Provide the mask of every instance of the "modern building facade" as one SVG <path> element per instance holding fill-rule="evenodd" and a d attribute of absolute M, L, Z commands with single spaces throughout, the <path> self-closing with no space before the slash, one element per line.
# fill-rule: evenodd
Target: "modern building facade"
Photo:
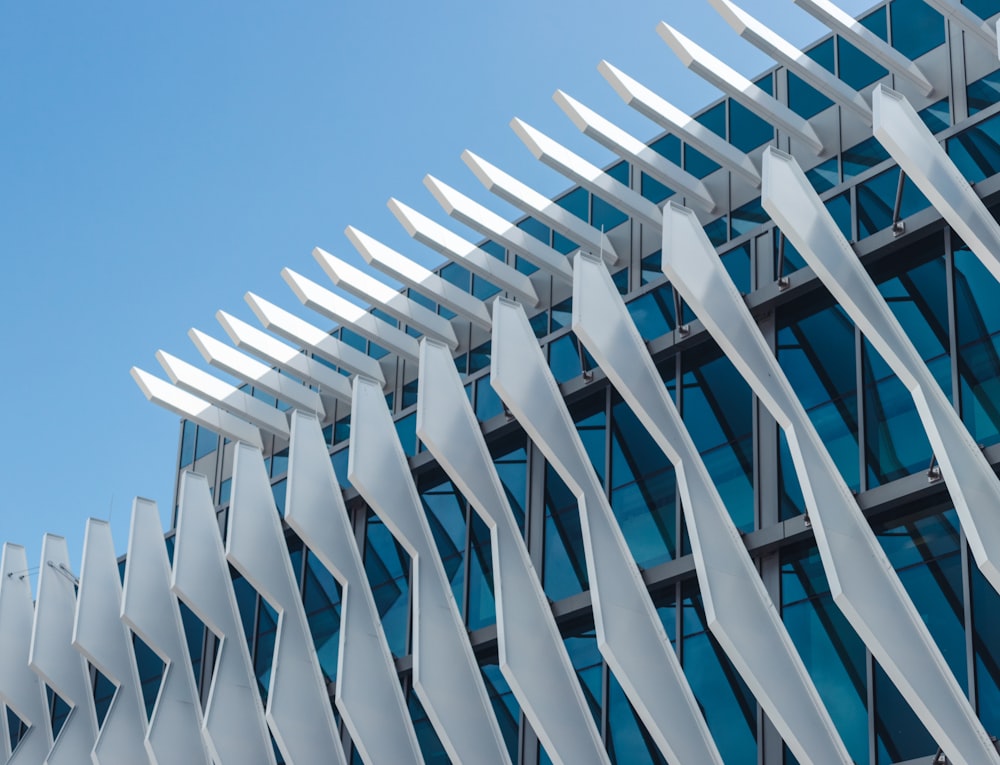
<path fill-rule="evenodd" d="M 164 351 L 156 355 L 171 382 L 133 370 L 148 398 L 181 415 L 175 524 L 163 540 L 153 503 L 136 500 L 128 556 L 118 563 L 107 525 L 91 520 L 78 572 L 61 538 L 46 537 L 37 594 L 24 577 L 23 549 L 5 546 L 0 583 L 0 699 L 8 711 L 0 748 L 10 762 L 427 763 L 865 763 L 1000 763 L 1000 567 L 1000 345 L 1000 63 L 996 38 L 997 0 L 888 0 L 854 21 L 826 0 L 795 0 L 830 27 L 831 34 L 802 53 L 727 0 L 709 0 L 739 34 L 778 63 L 751 82 L 665 23 L 656 31 L 687 66 L 726 94 L 692 118 L 673 107 L 660 83 L 641 84 L 605 61 L 599 70 L 624 100 L 667 132 L 642 142 L 562 91 L 554 98 L 577 128 L 621 158 L 600 169 L 518 119 L 511 126 L 533 154 L 575 185 L 551 201 L 470 151 L 462 156 L 480 183 L 527 214 L 510 222 L 429 175 L 425 183 L 446 214 L 472 232 L 461 236 L 399 200 L 388 206 L 414 239 L 448 259 L 432 273 L 353 227 L 346 236 L 372 269 L 364 272 L 319 249 L 313 254 L 331 280 L 323 286 L 285 268 L 281 275 L 309 314 L 247 294 L 257 326 L 220 310 L 221 333 L 191 331 L 203 359 L 242 384 L 233 385 Z M 372 275 L 377 271 L 406 286 L 401 292 Z"/>

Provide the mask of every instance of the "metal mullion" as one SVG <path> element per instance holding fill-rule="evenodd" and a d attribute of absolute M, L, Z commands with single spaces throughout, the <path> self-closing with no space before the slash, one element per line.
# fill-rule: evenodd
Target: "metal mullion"
<path fill-rule="evenodd" d="M 471 579 L 472 543 L 472 535 L 471 531 L 472 521 L 472 509 L 470 504 L 463 496 L 462 501 L 465 518 L 465 535 L 463 557 L 463 584 L 462 609 L 463 621 L 467 628 L 469 624 L 469 607 L 470 599 L 469 595 Z"/>
<path fill-rule="evenodd" d="M 858 429 L 859 493 L 867 490 L 868 486 L 867 477 L 867 453 L 865 408 L 864 367 L 864 338 L 855 324 L 855 354 L 858 415 L 857 417 Z"/>

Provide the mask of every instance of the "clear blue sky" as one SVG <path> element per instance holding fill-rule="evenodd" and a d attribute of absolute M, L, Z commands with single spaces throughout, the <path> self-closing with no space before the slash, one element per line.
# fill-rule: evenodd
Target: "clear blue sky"
<path fill-rule="evenodd" d="M 437 259 L 408 239 L 384 204 L 392 195 L 442 222 L 448 221 L 420 182 L 429 172 L 506 214 L 512 211 L 485 192 L 458 157 L 466 147 L 550 195 L 570 184 L 532 159 L 507 125 L 517 115 L 601 165 L 612 157 L 577 132 L 550 98 L 559 87 L 647 139 L 660 131 L 621 103 L 595 69 L 603 57 L 691 112 L 720 95 L 680 65 L 653 30 L 661 17 L 750 77 L 771 62 L 729 30 L 704 0 L 618 3 L 508 0 L 501 3 L 440 2 L 146 3 L 93 1 L 0 3 L 0 296 L 6 320 L 0 365 L 0 395 L 7 427 L 0 452 L 0 539 L 23 543 L 36 566 L 43 531 L 66 535 L 77 568 L 86 517 L 112 515 L 117 548 L 125 550 L 131 499 L 138 494 L 158 500 L 165 523 L 172 501 L 178 418 L 146 402 L 127 372 L 133 364 L 159 372 L 153 354 L 159 347 L 200 364 L 186 333 L 192 325 L 221 336 L 213 315 L 219 307 L 251 319 L 241 297 L 250 289 L 296 312 L 298 304 L 278 275 L 286 264 L 324 281 L 309 252 L 316 245 L 358 262 L 342 231 L 348 223 L 428 263 Z M 789 0 L 745 0 L 742 5 L 798 44 L 810 43 L 825 31 Z M 854 15 L 872 4 L 868 0 L 840 0 L 843 8 Z"/>

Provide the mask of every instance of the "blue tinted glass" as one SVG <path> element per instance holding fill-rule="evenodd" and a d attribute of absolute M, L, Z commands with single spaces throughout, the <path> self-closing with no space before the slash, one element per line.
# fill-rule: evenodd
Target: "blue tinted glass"
<path fill-rule="evenodd" d="M 505 248 L 501 245 L 491 240 L 478 244 L 478 247 L 500 261 L 504 261 L 506 256 Z"/>
<path fill-rule="evenodd" d="M 660 753 L 659 749 L 628 700 L 613 674 L 608 674 L 607 722 L 606 745 L 613 765 L 631 765 L 635 763 L 650 763 L 650 765 L 666 765 L 666 761 Z"/>
<path fill-rule="evenodd" d="M 684 144 L 684 169 L 691 174 L 698 178 L 703 178 L 719 169 L 720 165 L 689 145 Z"/>
<path fill-rule="evenodd" d="M 261 598 L 256 636 L 254 647 L 254 670 L 262 700 L 266 703 L 270 687 L 271 670 L 273 663 L 278 614 Z"/>
<path fill-rule="evenodd" d="M 277 477 L 287 472 L 289 451 L 287 447 L 273 454 L 271 465 L 271 477 Z"/>
<path fill-rule="evenodd" d="M 464 569 L 466 534 L 466 502 L 451 482 L 437 474 L 420 480 L 419 493 L 447 577 L 451 585 L 452 591 L 460 610 L 463 610 L 464 598 Z"/>
<path fill-rule="evenodd" d="M 481 300 L 485 300 L 500 292 L 500 288 L 488 281 L 477 275 L 473 275 L 472 294 L 477 298 Z"/>
<path fill-rule="evenodd" d="M 517 751 L 519 735 L 520 707 L 497 664 L 493 663 L 483 663 L 481 667 L 484 682 L 499 726 L 512 762 L 518 763 Z"/>
<path fill-rule="evenodd" d="M 751 292 L 751 269 L 750 242 L 745 242 L 744 244 L 720 255 L 724 267 L 739 291 L 746 293 Z"/>
<path fill-rule="evenodd" d="M 342 488 L 349 488 L 350 484 L 348 481 L 349 450 L 349 445 L 339 450 L 331 455 L 331 464 L 334 469 L 336 475 L 339 483 Z"/>
<path fill-rule="evenodd" d="M 769 222 L 770 218 L 764 210 L 759 197 L 731 211 L 732 234 L 734 238 L 753 230 Z"/>
<path fill-rule="evenodd" d="M 1000 12 L 1000 0 L 961 0 L 962 4 L 982 19 L 987 20 L 996 14 Z"/>
<path fill-rule="evenodd" d="M 629 291 L 629 270 L 626 268 L 615 272 L 612 276 L 612 280 L 620 295 L 626 295 Z"/>
<path fill-rule="evenodd" d="M 796 474 L 784 431 L 779 428 L 778 467 L 779 501 L 779 520 L 783 521 L 805 512 L 805 505 L 801 487 Z"/>
<path fill-rule="evenodd" d="M 801 116 L 807 119 L 833 105 L 832 101 L 809 85 L 793 73 L 787 72 L 788 88 L 788 104 L 790 108 Z M 834 38 L 831 37 L 809 50 L 805 51 L 808 56 L 832 73 L 834 73 Z"/>
<path fill-rule="evenodd" d="M 640 190 L 643 197 L 655 203 L 661 202 L 674 193 L 672 189 L 661 183 L 644 172 L 640 174 Z"/>
<path fill-rule="evenodd" d="M 450 765 L 450 758 L 435 731 L 415 692 L 411 689 L 408 695 L 408 704 L 411 718 L 424 761 L 428 765 Z"/>
<path fill-rule="evenodd" d="M 606 473 L 605 455 L 606 429 L 605 397 L 603 392 L 575 404 L 569 409 L 578 434 L 592 466 L 602 484 Z"/>
<path fill-rule="evenodd" d="M 1000 597 L 974 564 L 970 571 L 972 615 L 973 645 L 979 716 L 987 730 L 1000 730 Z"/>
<path fill-rule="evenodd" d="M 817 193 L 821 194 L 826 191 L 836 186 L 840 183 L 838 160 L 834 157 L 807 171 L 806 176 L 813 186 Z"/>
<path fill-rule="evenodd" d="M 741 151 L 748 152 L 770 142 L 774 139 L 774 127 L 769 123 L 733 99 L 730 103 L 730 142 Z"/>
<path fill-rule="evenodd" d="M 503 405 L 499 398 L 491 386 L 488 375 L 477 380 L 475 384 L 476 394 L 476 401 L 475 410 L 477 418 L 481 421 L 484 422 L 503 412 Z"/>
<path fill-rule="evenodd" d="M 677 136 L 668 134 L 650 143 L 649 147 L 659 154 L 675 164 L 680 166 L 681 160 L 681 141 Z"/>
<path fill-rule="evenodd" d="M 557 232 L 553 231 L 551 245 L 554 249 L 563 254 L 568 254 L 580 248 L 579 245 L 561 234 Z"/>
<path fill-rule="evenodd" d="M 892 225 L 900 172 L 899 168 L 891 168 L 857 187 L 859 238 L 864 238 Z M 901 220 L 927 207 L 929 203 L 912 181 L 908 177 L 904 179 L 902 200 L 899 213 Z"/>
<path fill-rule="evenodd" d="M 311 552 L 307 552 L 302 597 L 310 630 L 321 669 L 327 681 L 335 681 L 339 649 L 340 611 L 341 605 L 341 589 L 337 581 Z"/>
<path fill-rule="evenodd" d="M 876 661 L 874 675 L 875 707 L 876 761 L 877 765 L 888 765 L 924 757 L 928 762 L 938 749 L 935 742 L 887 676 L 881 667 Z"/>
<path fill-rule="evenodd" d="M 159 690 L 165 664 L 151 648 L 137 636 L 134 633 L 132 637 L 135 656 L 141 687 L 142 696 L 147 717 L 151 715 Z"/>
<path fill-rule="evenodd" d="M 588 589 L 588 579 L 577 502 L 572 494 L 551 466 L 547 464 L 545 475 L 545 526 L 543 572 L 543 582 L 546 595 L 553 601 L 558 600 Z"/>
<path fill-rule="evenodd" d="M 652 282 L 657 282 L 665 279 L 662 269 L 662 250 L 658 250 L 642 258 L 641 265 L 640 282 L 642 286 Z"/>
<path fill-rule="evenodd" d="M 850 194 L 849 192 L 844 192 L 828 200 L 824 203 L 827 210 L 831 215 L 846 239 L 853 240 Z"/>
<path fill-rule="evenodd" d="M 196 686 L 200 688 L 200 683 L 203 649 L 206 631 L 205 626 L 183 602 L 178 599 L 179 608 L 188 652 L 192 661 L 193 674 Z"/>
<path fill-rule="evenodd" d="M 417 451 L 416 424 L 416 414 L 415 412 L 400 419 L 395 422 L 395 428 L 404 452 L 409 457 L 414 457 Z"/>
<path fill-rule="evenodd" d="M 971 183 L 976 183 L 1000 171 L 1000 114 L 990 118 L 946 141 L 947 152 L 965 178 Z"/>
<path fill-rule="evenodd" d="M 628 216 L 616 208 L 599 197 L 595 195 L 592 198 L 592 208 L 591 225 L 598 230 L 608 231 L 622 224 L 628 220 Z"/>
<path fill-rule="evenodd" d="M 440 277 L 463 290 L 468 292 L 470 287 L 470 272 L 459 264 L 451 262 L 442 267 L 439 272 Z"/>
<path fill-rule="evenodd" d="M 752 406 L 751 391 L 730 361 L 723 355 L 685 372 L 683 379 L 683 418 L 700 453 L 737 527 L 744 531 L 752 530 L 754 523 L 753 493 Z"/>
<path fill-rule="evenodd" d="M 944 18 L 935 10 L 921 0 L 893 0 L 890 4 L 892 45 L 905 56 L 911 59 L 915 59 L 945 42 Z"/>
<path fill-rule="evenodd" d="M 782 236 L 780 230 L 775 226 L 772 238 L 774 250 L 775 273 L 781 276 L 785 276 L 803 267 L 805 262 L 792 243 Z"/>
<path fill-rule="evenodd" d="M 491 360 L 491 341 L 487 341 L 471 350 L 469 356 L 469 374 L 473 374 L 490 366 Z"/>
<path fill-rule="evenodd" d="M 508 502 L 521 531 L 524 532 L 525 511 L 527 492 L 527 453 L 523 444 L 524 436 L 520 437 L 521 444 L 511 449 L 508 442 L 493 455 L 494 465 L 500 478 Z"/>
<path fill-rule="evenodd" d="M 704 611 L 696 587 L 685 583 L 684 637 L 682 654 L 684 671 L 726 765 L 757 765 L 756 729 L 757 707 L 756 701 L 716 641 L 708 632 L 688 628 L 705 624 Z"/>
<path fill-rule="evenodd" d="M 409 609 L 408 579 L 410 570 L 410 558 L 379 519 L 369 511 L 366 532 L 364 559 L 365 568 L 390 649 L 397 658 L 407 654 L 407 633 Z"/>
<path fill-rule="evenodd" d="M 866 28 L 884 41 L 888 41 L 888 22 L 886 8 L 881 6 L 867 15 L 859 19 L 861 24 Z"/>
<path fill-rule="evenodd" d="M 557 383 L 563 383 L 580 375 L 582 371 L 580 351 L 575 336 L 568 333 L 549 344 L 549 365 Z"/>
<path fill-rule="evenodd" d="M 769 95 L 774 95 L 773 82 L 774 78 L 773 74 L 768 74 L 754 81 L 754 83 Z"/>
<path fill-rule="evenodd" d="M 954 253 L 956 323 L 959 347 L 958 370 L 961 383 L 961 410 L 963 419 L 975 439 L 982 444 L 992 444 L 1000 439 L 1000 370 L 1000 286 L 976 257 L 955 237 L 953 241 Z"/>
<path fill-rule="evenodd" d="M 339 331 L 340 333 L 340 339 L 345 343 L 354 348 L 363 352 L 367 349 L 367 341 L 362 337 L 353 331 L 345 327 L 341 327 Z"/>
<path fill-rule="evenodd" d="M 723 216 L 708 223 L 704 227 L 705 232 L 712 244 L 717 247 L 728 241 L 728 223 L 727 216 Z"/>
<path fill-rule="evenodd" d="M 631 301 L 627 306 L 630 314 L 643 339 L 647 341 L 657 338 L 671 331 L 674 327 L 673 311 L 674 312 L 672 287 L 667 284 Z"/>
<path fill-rule="evenodd" d="M 888 75 L 888 70 L 878 64 L 847 41 L 838 37 L 837 41 L 840 79 L 856 90 L 860 90 L 872 83 Z"/>
<path fill-rule="evenodd" d="M 783 622 L 855 763 L 868 763 L 868 734 L 866 652 L 862 641 L 833 602 L 816 548 L 812 547 L 802 551 L 783 554 L 781 576 Z"/>
<path fill-rule="evenodd" d="M 842 155 L 844 180 L 846 180 L 862 173 L 870 168 L 879 164 L 889 158 L 888 152 L 884 148 L 873 136 L 854 146 L 844 150 Z"/>
<path fill-rule="evenodd" d="M 284 516 L 287 485 L 287 479 L 282 479 L 272 485 L 272 492 L 279 515 Z"/>
<path fill-rule="evenodd" d="M 98 725 L 102 725 L 117 688 L 108 678 L 95 668 L 90 669 L 94 674 L 93 694 Z M 11 732 L 11 742 L 14 746 L 26 728 L 9 708 L 7 711 L 9 728 Z"/>
<path fill-rule="evenodd" d="M 528 275 L 535 273 L 539 268 L 519 255 L 515 255 L 515 260 L 514 265 L 516 270 L 521 273 Z"/>
<path fill-rule="evenodd" d="M 550 244 L 550 229 L 545 225 L 533 218 L 529 217 L 517 223 L 517 227 L 547 245 Z"/>
<path fill-rule="evenodd" d="M 588 220 L 590 194 L 586 189 L 578 187 L 566 194 L 556 200 L 556 204 L 587 223 Z"/>
<path fill-rule="evenodd" d="M 478 629 L 496 622 L 496 616 L 492 567 L 492 547 L 489 529 L 477 514 L 472 512 L 469 533 L 470 541 L 469 562 L 468 607 L 466 618 L 469 629 Z"/>
<path fill-rule="evenodd" d="M 194 457 L 195 440 L 197 429 L 197 425 L 187 420 L 183 420 L 182 427 L 181 450 L 179 465 L 181 469 L 193 463 Z"/>
<path fill-rule="evenodd" d="M 195 460 L 200 459 L 215 451 L 218 447 L 218 436 L 208 429 L 199 426 L 197 429 L 197 434 L 195 454 Z"/>
<path fill-rule="evenodd" d="M 630 167 L 629 163 L 623 160 L 617 163 L 606 170 L 607 174 L 614 179 L 627 186 L 630 184 Z"/>
<path fill-rule="evenodd" d="M 603 667 L 601 655 L 598 649 L 595 630 L 591 629 L 578 629 L 566 636 L 564 642 L 572 664 L 578 675 L 580 683 L 596 724 L 600 729 L 601 723 L 603 677 Z"/>
<path fill-rule="evenodd" d="M 950 126 L 950 107 L 948 99 L 945 98 L 919 111 L 918 115 L 931 132 L 936 133 L 946 129 Z"/>

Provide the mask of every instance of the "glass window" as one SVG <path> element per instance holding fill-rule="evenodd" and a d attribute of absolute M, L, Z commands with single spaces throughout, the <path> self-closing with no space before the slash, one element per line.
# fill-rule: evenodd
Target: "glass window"
<path fill-rule="evenodd" d="M 416 413 L 414 412 L 404 417 L 395 421 L 395 428 L 404 452 L 407 457 L 413 457 L 417 452 L 416 419 Z"/>
<path fill-rule="evenodd" d="M 918 115 L 931 132 L 937 133 L 948 128 L 951 124 L 950 117 L 950 107 L 948 98 L 945 98 L 919 111 Z"/>
<path fill-rule="evenodd" d="M 769 222 L 770 218 L 763 208 L 759 197 L 731 211 L 732 233 L 734 238 L 753 230 Z"/>
<path fill-rule="evenodd" d="M 735 100 L 731 100 L 729 110 L 730 130 L 729 128 L 730 141 L 734 146 L 744 152 L 749 152 L 763 145 L 771 142 L 774 138 L 774 127 L 768 122 L 757 115 Z"/>
<path fill-rule="evenodd" d="M 752 395 L 749 387 L 729 360 L 721 353 L 708 361 L 692 362 L 683 376 L 683 419 L 736 526 L 742 531 L 751 531 L 754 526 L 752 414 Z"/>
<path fill-rule="evenodd" d="M 837 42 L 840 79 L 856 90 L 860 90 L 889 74 L 887 69 L 878 64 L 845 39 L 838 37 Z"/>
<path fill-rule="evenodd" d="M 197 434 L 195 454 L 195 460 L 198 460 L 214 452 L 218 447 L 218 436 L 213 432 L 203 427 L 197 427 Z"/>
<path fill-rule="evenodd" d="M 1000 442 L 1000 285 L 958 237 L 953 236 L 956 321 L 958 348 L 957 360 L 960 385 L 961 417 L 975 440 L 984 445 Z"/>
<path fill-rule="evenodd" d="M 682 589 L 683 607 L 682 621 L 683 634 L 681 655 L 684 671 L 726 765 L 757 765 L 757 705 L 753 696 L 715 639 L 704 627 L 706 622 L 703 604 L 695 581 L 684 582 Z"/>
<path fill-rule="evenodd" d="M 800 550 L 783 552 L 781 566 L 782 617 L 786 628 L 853 760 L 858 763 L 868 763 L 868 731 L 866 649 L 862 641 L 833 602 L 819 556 L 815 546 Z"/>
<path fill-rule="evenodd" d="M 653 202 L 658 204 L 666 199 L 674 193 L 674 191 L 654 178 L 642 172 L 640 176 L 640 190 L 643 197 Z"/>
<path fill-rule="evenodd" d="M 590 194 L 585 188 L 577 187 L 556 200 L 556 204 L 587 223 L 589 216 L 589 206 Z"/>
<path fill-rule="evenodd" d="M 821 194 L 839 184 L 840 181 L 838 159 L 834 157 L 807 171 L 806 175 L 817 193 Z"/>
<path fill-rule="evenodd" d="M 686 143 L 684 146 L 684 169 L 689 173 L 697 178 L 704 178 L 719 169 L 720 165 L 696 149 Z"/>
<path fill-rule="evenodd" d="M 614 675 L 608 673 L 607 725 L 606 744 L 613 765 L 631 765 L 635 763 L 650 763 L 650 765 L 667 765 L 655 742 L 641 721 Z"/>
<path fill-rule="evenodd" d="M 828 297 L 824 308 L 803 317 L 790 311 L 779 312 L 776 351 L 777 359 L 848 485 L 856 490 L 859 486 L 858 414 L 855 327 L 842 309 Z M 782 484 L 781 517 L 786 518 L 803 511 L 798 482 L 785 446 L 779 464 Z"/>
<path fill-rule="evenodd" d="M 1000 12 L 1000 2 L 997 0 L 961 0 L 962 4 L 982 19 L 987 20 L 996 14 Z"/>
<path fill-rule="evenodd" d="M 882 145 L 873 137 L 872 137 L 860 143 L 843 151 L 842 156 L 844 180 L 847 180 L 862 173 L 888 159 L 889 155 Z"/>
<path fill-rule="evenodd" d="M 713 246 L 719 247 L 728 241 L 728 216 L 725 215 L 708 223 L 703 227 L 708 238 Z"/>
<path fill-rule="evenodd" d="M 649 147 L 669 161 L 677 165 L 681 165 L 681 140 L 676 136 L 671 134 L 667 134 L 650 143 Z"/>
<path fill-rule="evenodd" d="M 751 266 L 750 243 L 746 243 L 720 255 L 724 267 L 739 291 L 747 295 L 751 290 Z"/>
<path fill-rule="evenodd" d="M 985 728 L 990 731 L 1000 729 L 1000 597 L 973 563 L 970 574 L 972 615 L 972 640 L 978 714 Z"/>
<path fill-rule="evenodd" d="M 341 488 L 349 488 L 350 484 L 348 480 L 349 452 L 349 445 L 339 450 L 331 455 L 331 462 Z"/>
<path fill-rule="evenodd" d="M 1000 171 L 1000 115 L 996 115 L 962 132 L 946 141 L 947 152 L 965 178 L 971 183 L 976 183 Z"/>
<path fill-rule="evenodd" d="M 533 218 L 529 217 L 522 220 L 516 224 L 518 228 L 547 245 L 550 244 L 551 231 L 546 225 Z"/>
<path fill-rule="evenodd" d="M 189 420 L 183 420 L 182 425 L 181 451 L 179 464 L 181 468 L 187 467 L 193 463 L 194 457 L 195 442 L 197 430 L 197 426 Z"/>
<path fill-rule="evenodd" d="M 470 281 L 471 275 L 469 271 L 462 266 L 453 262 L 449 262 L 438 271 L 439 276 L 446 281 L 458 287 L 464 291 L 468 292 L 470 288 Z"/>
<path fill-rule="evenodd" d="M 132 640 L 144 704 L 147 718 L 151 715 L 159 691 L 165 665 L 158 655 L 133 632 Z"/>
<path fill-rule="evenodd" d="M 891 0 L 890 10 L 892 45 L 905 56 L 914 60 L 945 42 L 944 18 L 935 10 L 921 0 Z"/>
<path fill-rule="evenodd" d="M 791 109 L 801 116 L 807 119 L 833 105 L 832 101 L 804 81 L 792 72 L 787 72 L 788 104 Z M 804 53 L 832 73 L 834 72 L 834 38 L 830 37 Z"/>
<path fill-rule="evenodd" d="M 900 172 L 899 168 L 890 168 L 857 187 L 859 238 L 864 238 L 876 232 L 889 227 L 892 223 Z M 901 219 L 908 217 L 925 208 L 930 204 L 916 186 L 908 177 L 904 177 L 903 191 L 899 214 Z"/>
<path fill-rule="evenodd" d="M 480 666 L 488 694 L 509 754 L 513 763 L 519 762 L 517 754 L 519 735 L 520 707 L 501 672 L 497 663 L 489 662 Z"/>
<path fill-rule="evenodd" d="M 342 599 L 342 591 L 338 582 L 312 552 L 306 551 L 305 573 L 302 588 L 302 597 L 307 619 L 320 666 L 325 679 L 329 682 L 335 681 L 339 651 L 340 612 Z"/>
<path fill-rule="evenodd" d="M 597 645 L 596 633 L 593 627 L 585 628 L 578 627 L 563 639 L 572 664 L 577 674 L 586 699 L 593 715 L 596 725 L 600 730 L 603 701 L 603 661 Z"/>
<path fill-rule="evenodd" d="M 470 513 L 468 559 L 469 563 L 468 604 L 466 619 L 469 629 L 477 629 L 496 622 L 496 613 L 492 567 L 492 542 L 489 529 L 476 513 Z"/>
<path fill-rule="evenodd" d="M 467 508 L 466 501 L 451 482 L 435 470 L 431 475 L 424 474 L 418 482 L 419 493 L 444 569 L 460 611 L 464 613 L 464 584 Z"/>
<path fill-rule="evenodd" d="M 254 646 L 254 670 L 262 701 L 266 704 L 268 695 L 276 641 L 276 632 L 278 617 L 277 613 L 264 599 L 259 599 L 260 606 L 258 616 L 258 621 Z"/>
<path fill-rule="evenodd" d="M 824 204 L 828 212 L 830 213 L 844 237 L 849 241 L 854 239 L 852 228 L 852 214 L 850 198 L 850 192 L 846 191 L 827 200 Z"/>
<path fill-rule="evenodd" d="M 365 568 L 390 649 L 397 658 L 407 654 L 407 636 L 409 609 L 409 589 L 410 557 L 396 541 L 380 519 L 369 510 L 367 517 L 364 559 Z"/>
<path fill-rule="evenodd" d="M 550 464 L 546 464 L 545 477 L 545 516 L 543 578 L 544 590 L 549 599 L 556 601 L 587 589 L 589 585 L 577 501 Z"/>
<path fill-rule="evenodd" d="M 476 393 L 475 400 L 475 412 L 478 420 L 484 422 L 504 412 L 503 404 L 491 385 L 489 375 L 487 375 L 478 379 L 475 384 Z"/>
<path fill-rule="evenodd" d="M 660 337 L 673 330 L 674 326 L 674 317 L 673 290 L 670 284 L 665 284 L 633 300 L 627 304 L 628 310 L 642 338 L 647 341 Z"/>
<path fill-rule="evenodd" d="M 622 212 L 615 207 L 596 195 L 594 195 L 591 202 L 592 206 L 591 211 L 591 224 L 593 227 L 603 231 L 608 231 L 624 223 L 628 220 L 628 215 Z"/>
<path fill-rule="evenodd" d="M 525 523 L 525 510 L 527 499 L 527 452 L 524 442 L 524 436 L 522 435 L 512 442 L 505 439 L 502 444 L 492 444 L 493 461 L 516 521 L 523 535 Z"/>
<path fill-rule="evenodd" d="M 611 438 L 611 505 L 634 558 L 641 568 L 647 568 L 672 559 L 676 554 L 677 514 L 676 495 L 676 478 L 672 465 L 626 403 L 616 396 L 612 411 Z"/>
<path fill-rule="evenodd" d="M 274 498 L 277 511 L 282 518 L 285 513 L 285 505 L 287 489 L 287 479 L 282 479 L 272 485 L 272 493 Z"/>
<path fill-rule="evenodd" d="M 410 688 L 407 696 L 410 715 L 425 764 L 430 765 L 450 765 L 450 759 L 445 749 L 433 727 L 415 692 Z"/>
<path fill-rule="evenodd" d="M 578 343 L 575 335 L 569 333 L 549 343 L 549 365 L 557 383 L 561 384 L 577 377 L 582 373 L 581 354 L 587 365 L 586 369 L 594 369 L 597 365 L 583 346 Z"/>

